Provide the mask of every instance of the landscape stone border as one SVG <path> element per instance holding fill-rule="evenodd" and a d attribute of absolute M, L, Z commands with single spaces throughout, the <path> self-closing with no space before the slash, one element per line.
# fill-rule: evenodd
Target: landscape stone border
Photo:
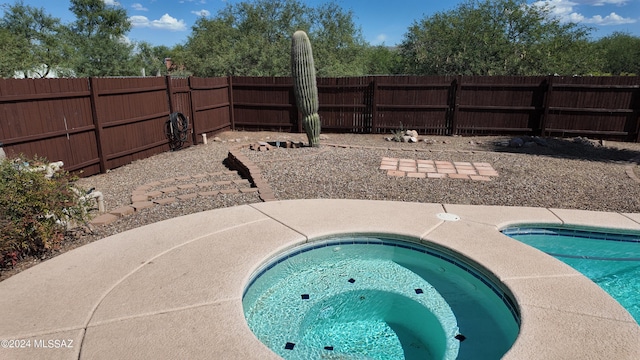
<path fill-rule="evenodd" d="M 257 192 L 257 188 L 251 186 L 250 181 L 246 179 L 237 179 L 212 181 L 211 177 L 237 177 L 241 174 L 234 170 L 170 178 L 141 185 L 132 191 L 130 198 L 131 204 L 114 209 L 98 216 L 90 221 L 90 225 L 106 225 L 115 221 L 124 216 L 130 215 L 143 209 L 159 205 L 167 205 L 179 201 L 191 200 L 199 197 L 206 197 L 227 194 L 237 194 Z"/>

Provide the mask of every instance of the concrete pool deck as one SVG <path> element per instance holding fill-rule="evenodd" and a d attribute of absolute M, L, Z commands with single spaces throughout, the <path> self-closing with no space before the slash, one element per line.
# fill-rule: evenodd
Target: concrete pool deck
<path fill-rule="evenodd" d="M 571 224 L 640 230 L 640 215 L 555 209 L 433 204 L 357 200 L 292 200 L 261 203 L 207 211 L 152 224 L 103 239 L 63 254 L 0 282 L 0 359 L 279 359 L 255 337 L 244 321 L 241 299 L 245 285 L 257 267 L 280 251 L 311 240 L 334 235 L 358 233 L 406 237 L 460 254 L 472 263 L 488 270 L 486 274 L 502 282 L 514 295 L 520 309 L 522 324 L 518 339 L 504 359 L 640 359 L 640 327 L 622 307 L 595 284 L 565 264 L 501 234 L 498 230 L 509 225 L 525 223 Z M 443 213 L 459 215 L 460 221 L 443 221 L 436 215 Z M 7 344 L 24 348 L 6 348 Z"/>

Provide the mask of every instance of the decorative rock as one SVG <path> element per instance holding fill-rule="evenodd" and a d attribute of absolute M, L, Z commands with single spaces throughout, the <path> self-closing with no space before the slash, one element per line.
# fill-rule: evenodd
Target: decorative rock
<path fill-rule="evenodd" d="M 391 137 L 385 137 L 385 139 L 384 137 L 385 141 L 393 141 L 393 138 Z"/>
<path fill-rule="evenodd" d="M 518 148 L 523 146 L 524 144 L 524 142 L 522 138 L 519 138 L 518 137 L 511 139 L 509 142 L 509 147 Z"/>
<path fill-rule="evenodd" d="M 418 136 L 418 132 L 414 130 L 407 130 L 405 133 L 405 135 L 410 137 L 417 138 Z"/>
<path fill-rule="evenodd" d="M 536 142 L 532 141 L 527 141 L 529 142 L 525 142 L 523 145 L 524 148 L 531 148 L 537 146 Z"/>
<path fill-rule="evenodd" d="M 537 145 L 545 147 L 548 146 L 547 141 L 545 139 L 538 137 L 533 137 L 533 139 L 532 139 Z"/>
<path fill-rule="evenodd" d="M 418 142 L 417 138 L 412 136 L 413 137 L 410 137 L 408 142 L 411 143 L 416 143 Z"/>
<path fill-rule="evenodd" d="M 406 135 L 401 138 L 403 139 L 402 142 L 408 142 L 406 143 L 410 142 L 411 138 L 411 136 Z"/>
<path fill-rule="evenodd" d="M 592 140 L 585 137 L 576 137 L 578 138 L 574 138 L 574 143 L 576 143 L 588 146 L 598 147 L 602 146 L 602 142 L 601 142 L 597 140 Z"/>

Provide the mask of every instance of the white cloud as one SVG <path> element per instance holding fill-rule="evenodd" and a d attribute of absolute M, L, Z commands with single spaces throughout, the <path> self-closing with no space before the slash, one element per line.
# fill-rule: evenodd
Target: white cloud
<path fill-rule="evenodd" d="M 118 1 L 112 0 L 103 0 L 105 4 L 105 5 L 112 6 L 120 6 L 120 3 Z"/>
<path fill-rule="evenodd" d="M 145 8 L 142 4 L 138 3 L 135 3 L 131 5 L 132 8 L 137 11 L 148 11 L 148 8 Z"/>
<path fill-rule="evenodd" d="M 532 4 L 533 6 L 544 7 L 548 7 L 552 15 L 564 22 L 569 22 L 591 24 L 604 26 L 609 25 L 618 25 L 634 23 L 638 20 L 633 18 L 623 17 L 613 12 L 605 16 L 599 15 L 595 15 L 591 17 L 587 17 L 577 11 L 574 7 L 581 5 L 602 6 L 608 4 L 621 6 L 626 4 L 627 0 L 578 0 L 574 1 L 566 0 L 546 0 L 542 1 L 538 1 Z"/>
<path fill-rule="evenodd" d="M 618 25 L 634 23 L 637 21 L 631 18 L 625 18 L 613 12 L 608 15 L 603 17 L 599 15 L 594 16 L 590 18 L 585 19 L 584 22 L 586 23 L 605 26 L 608 25 Z"/>
<path fill-rule="evenodd" d="M 161 29 L 175 31 L 185 31 L 187 27 L 183 19 L 179 20 L 173 17 L 168 14 L 164 14 L 160 19 L 156 20 L 150 20 L 144 16 L 132 16 L 128 19 L 133 27 L 143 28 L 146 27 L 154 29 Z"/>
<path fill-rule="evenodd" d="M 628 0 L 577 0 L 577 3 L 580 4 L 596 6 L 612 5 L 616 5 L 620 6 L 625 5 L 630 1 Z"/>
<path fill-rule="evenodd" d="M 379 45 L 385 43 L 388 37 L 386 34 L 381 34 L 377 35 L 374 41 L 374 45 Z"/>
<path fill-rule="evenodd" d="M 211 13 L 207 10 L 204 9 L 197 11 L 191 11 L 191 13 L 196 15 L 200 17 L 206 17 L 210 16 Z"/>

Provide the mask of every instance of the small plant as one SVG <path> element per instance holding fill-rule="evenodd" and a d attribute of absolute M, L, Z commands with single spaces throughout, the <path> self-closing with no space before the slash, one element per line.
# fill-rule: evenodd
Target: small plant
<path fill-rule="evenodd" d="M 37 166 L 48 163 L 43 159 L 37 159 L 29 160 L 23 157 L 13 159 L 6 159 L 0 160 L 0 215 L 0 268 L 12 267 L 18 260 L 27 256 L 37 256 L 58 248 L 62 241 L 69 222 L 84 223 L 88 220 L 84 202 L 80 198 L 78 192 L 73 190 L 73 182 L 77 179 L 64 171 L 59 171 L 47 179 L 42 171 L 37 171 Z"/>
<path fill-rule="evenodd" d="M 403 142 L 403 139 L 406 133 L 406 130 L 403 125 L 401 121 L 398 129 L 392 130 L 391 129 L 391 133 L 393 136 L 393 141 L 399 142 Z"/>

